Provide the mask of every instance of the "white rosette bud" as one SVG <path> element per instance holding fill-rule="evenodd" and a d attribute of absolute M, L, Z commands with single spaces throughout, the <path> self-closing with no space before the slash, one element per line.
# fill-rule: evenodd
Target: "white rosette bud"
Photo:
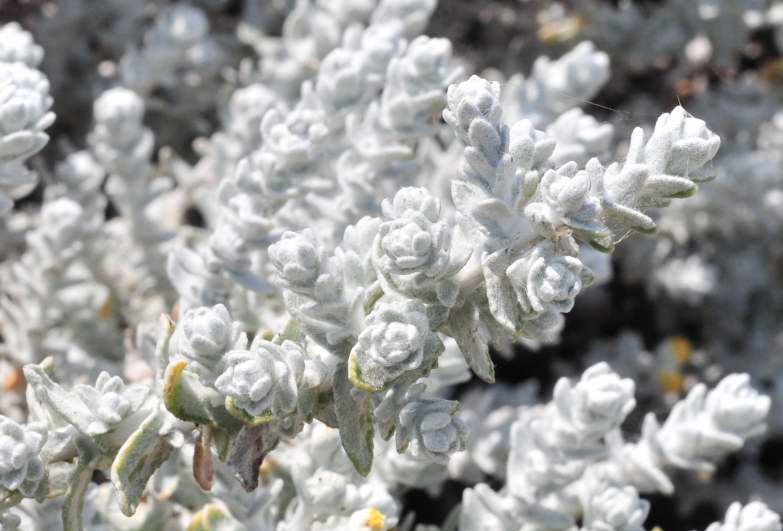
<path fill-rule="evenodd" d="M 108 90 L 96 99 L 94 106 L 94 119 L 96 123 L 96 129 L 100 129 L 106 138 L 111 138 L 113 144 L 118 146 L 127 145 L 136 141 L 141 132 L 141 123 L 144 116 L 145 108 L 143 99 L 133 91 L 120 87 Z"/>
<path fill-rule="evenodd" d="M 435 359 L 443 347 L 437 335 L 431 331 L 425 307 L 419 300 L 381 299 L 366 319 L 364 328 L 350 354 L 349 367 L 349 376 L 355 386 L 372 391 L 380 391 L 404 373 L 416 370 L 425 370 Z"/>
<path fill-rule="evenodd" d="M 530 500 L 554 488 L 562 488 L 578 479 L 583 473 L 588 463 L 586 458 L 593 457 L 593 447 L 571 446 L 564 446 L 563 430 L 557 430 L 556 419 L 550 408 L 539 406 L 521 409 L 518 420 L 511 425 L 510 448 L 506 471 L 507 483 L 509 492 L 518 498 Z"/>
<path fill-rule="evenodd" d="M 722 379 L 718 385 L 707 395 L 705 406 L 706 413 L 710 415 L 716 427 L 722 431 L 728 432 L 745 439 L 762 434 L 766 431 L 766 419 L 771 407 L 771 399 L 767 396 L 759 394 L 750 384 L 750 375 L 742 373 L 743 374 L 731 374 Z"/>
<path fill-rule="evenodd" d="M 695 385 L 684 400 L 676 403 L 664 424 L 653 436 L 668 463 L 681 468 L 712 471 L 717 463 L 729 453 L 739 450 L 744 444 L 746 439 L 763 433 L 766 429 L 766 419 L 771 406 L 770 398 L 760 394 L 750 386 L 750 377 L 746 374 L 732 374 L 727 376 L 709 393 L 703 384 Z"/>
<path fill-rule="evenodd" d="M 779 515 L 771 510 L 762 502 L 755 501 L 743 506 L 738 502 L 733 503 L 727 511 L 723 522 L 716 522 L 710 525 L 706 531 L 779 531 L 783 530 L 783 526 Z"/>
<path fill-rule="evenodd" d="M 592 236 L 609 232 L 597 221 L 600 214 L 600 202 L 597 196 L 592 195 L 590 178 L 587 171 L 578 171 L 577 163 L 569 162 L 556 169 L 548 169 L 541 178 L 538 188 L 538 200 L 526 206 L 524 214 L 543 237 L 553 238 L 557 228 L 565 225 L 579 232 Z"/>
<path fill-rule="evenodd" d="M 413 457 L 445 465 L 449 460 L 451 454 L 465 449 L 466 439 L 466 427 L 456 414 L 460 403 L 438 398 L 419 397 L 406 404 L 400 412 L 396 435 L 396 445 L 399 452 L 408 450 Z"/>
<path fill-rule="evenodd" d="M 376 240 L 375 261 L 380 270 L 385 274 L 406 275 L 422 273 L 428 277 L 435 278 L 441 276 L 449 264 L 451 237 L 449 228 L 440 218 L 440 202 L 422 188 L 406 187 L 395 193 L 394 201 L 384 200 L 383 205 L 384 216 L 390 220 L 381 225 Z"/>
<path fill-rule="evenodd" d="M 612 430 L 619 427 L 636 405 L 634 397 L 635 385 L 632 379 L 621 378 L 604 361 L 587 369 L 575 385 L 565 378 L 559 380 L 554 389 L 554 400 L 561 422 L 568 425 L 568 431 L 572 431 L 578 441 L 599 439 Z"/>
<path fill-rule="evenodd" d="M 61 259 L 72 254 L 77 249 L 81 248 L 84 242 L 81 241 L 85 228 L 86 219 L 83 209 L 77 202 L 67 198 L 61 198 L 44 204 L 41 210 L 41 219 L 39 227 L 35 234 L 27 235 L 31 244 L 38 236 L 43 240 L 43 244 L 53 256 L 48 257 L 54 260 L 58 259 L 55 254 L 61 253 Z"/>
<path fill-rule="evenodd" d="M 99 429 L 105 431 L 110 431 L 115 429 L 127 418 L 140 410 L 151 390 L 145 385 L 126 385 L 119 376 L 111 376 L 103 370 L 99 375 L 95 385 L 91 386 L 79 384 L 72 389 L 81 398 L 84 404 L 93 414 L 96 420 L 104 425 Z"/>
<path fill-rule="evenodd" d="M 50 137 L 43 131 L 53 123 L 55 116 L 50 110 L 52 99 L 49 94 L 49 82 L 43 74 L 21 63 L 0 63 L 0 211 L 9 208 L 12 203 L 2 194 L 21 195 L 29 192 L 36 182 L 36 175 L 24 167 L 25 160 L 39 152 L 46 144 Z"/>
<path fill-rule="evenodd" d="M 253 202 L 237 201 L 233 202 L 234 210 L 225 209 L 223 217 L 219 219 L 209 239 L 209 248 L 219 260 L 221 265 L 232 275 L 233 279 L 245 286 L 250 287 L 248 271 L 252 266 L 251 254 L 248 247 L 245 235 L 252 232 L 248 229 L 257 229 L 256 236 L 266 234 L 268 229 L 267 219 L 252 210 Z"/>
<path fill-rule="evenodd" d="M 262 177 L 271 181 L 264 184 L 271 191 L 279 191 L 284 185 L 289 186 L 290 177 L 305 172 L 322 151 L 324 144 L 328 138 L 329 132 L 324 122 L 324 114 L 318 111 L 307 109 L 297 109 L 284 115 L 274 108 L 267 113 L 262 121 L 261 130 L 265 148 L 259 154 L 259 167 L 269 174 Z"/>
<path fill-rule="evenodd" d="M 338 48 L 327 55 L 321 64 L 315 90 L 325 110 L 329 114 L 344 112 L 353 108 L 367 100 L 369 96 L 366 83 L 367 74 L 360 54 L 342 48 Z"/>
<path fill-rule="evenodd" d="M 492 82 L 474 75 L 466 81 L 449 87 L 447 93 L 448 108 L 443 111 L 443 116 L 446 122 L 453 128 L 462 142 L 467 145 L 473 145 L 468 136 L 470 127 L 474 120 L 481 119 L 494 130 L 499 130 L 501 126 L 502 110 L 500 103 L 500 83 Z"/>
<path fill-rule="evenodd" d="M 306 229 L 300 232 L 285 232 L 279 241 L 269 247 L 269 258 L 277 273 L 277 282 L 282 288 L 297 292 L 308 292 L 312 290 L 319 276 L 323 258 L 323 251 L 312 230 Z"/>
<path fill-rule="evenodd" d="M 11 22 L 0 27 L 0 62 L 6 63 L 19 62 L 23 63 L 31 68 L 35 68 L 40 64 L 44 53 L 43 48 L 35 43 L 31 34 L 23 29 L 17 22 Z"/>
<path fill-rule="evenodd" d="M 643 524 L 649 514 L 649 502 L 640 498 L 636 489 L 630 486 L 622 487 L 604 484 L 588 495 L 588 500 L 584 508 L 583 527 L 584 531 L 644 531 Z"/>
<path fill-rule="evenodd" d="M 261 124 L 267 110 L 281 108 L 276 94 L 264 85 L 256 83 L 235 91 L 231 98 L 228 109 L 228 115 L 226 119 L 228 132 L 233 136 L 241 140 L 245 147 L 257 147 L 261 139 Z"/>
<path fill-rule="evenodd" d="M 511 447 L 507 467 L 508 486 L 511 493 L 525 499 L 538 496 L 553 489 L 562 488 L 580 478 L 588 465 L 605 456 L 606 448 L 601 442 L 606 434 L 619 427 L 635 405 L 633 380 L 619 378 L 606 363 L 599 363 L 585 371 L 581 379 L 575 384 L 562 377 L 556 385 L 552 402 L 545 406 L 537 406 L 524 409 L 511 429 Z"/>
<path fill-rule="evenodd" d="M 36 423 L 25 425 L 21 425 L 6 417 L 0 415 L 0 488 L 9 491 L 18 491 L 26 496 L 31 496 L 34 492 L 45 473 L 44 465 L 40 457 L 41 450 L 47 438 L 46 426 Z"/>
<path fill-rule="evenodd" d="M 134 92 L 125 88 L 117 87 L 106 91 L 95 100 L 93 107 L 94 127 L 89 137 L 90 143 L 98 161 L 111 173 L 129 178 L 139 176 L 144 174 L 154 147 L 153 133 L 144 127 L 142 122 L 145 110 L 144 100 Z"/>
<path fill-rule="evenodd" d="M 589 286 L 593 276 L 577 257 L 556 255 L 552 244 L 546 241 L 537 245 L 509 266 L 506 271 L 523 313 L 530 318 L 547 312 L 568 313 L 573 307 L 575 298 L 583 288 Z"/>
<path fill-rule="evenodd" d="M 402 57 L 393 59 L 389 66 L 387 77 L 387 83 L 382 96 L 382 120 L 387 127 L 398 134 L 416 137 L 430 134 L 435 123 L 436 113 L 442 109 L 446 101 L 445 89 L 462 71 L 452 65 L 452 49 L 450 41 L 420 36 L 411 42 Z"/>
<path fill-rule="evenodd" d="M 233 349 L 243 348 L 246 344 L 247 339 L 241 329 L 240 323 L 232 320 L 229 312 L 224 305 L 220 304 L 210 307 L 198 307 L 186 311 L 175 332 L 173 340 L 174 352 L 188 361 L 190 369 L 197 373 L 204 384 L 209 385 L 221 371 L 225 362 L 224 357 L 227 352 Z"/>
<path fill-rule="evenodd" d="M 469 257 L 470 251 L 469 247 L 455 238 L 456 234 L 441 216 L 441 203 L 423 188 L 407 187 L 397 191 L 393 200 L 384 200 L 382 207 L 385 221 L 381 224 L 373 246 L 373 263 L 390 291 L 398 291 L 407 295 L 439 302 L 446 306 L 452 306 L 459 291 L 456 283 L 449 278 L 457 273 L 464 265 Z"/>
<path fill-rule="evenodd" d="M 525 176 L 522 189 L 516 192 L 524 199 L 529 199 L 529 195 L 535 192 L 535 186 L 538 182 L 539 170 L 550 166 L 549 160 L 557 146 L 555 140 L 547 133 L 536 129 L 529 120 L 523 119 L 514 123 L 509 132 L 509 152 L 512 156 L 514 163 Z"/>
<path fill-rule="evenodd" d="M 256 342 L 250 350 L 237 350 L 229 352 L 225 359 L 226 368 L 215 382 L 215 387 L 228 398 L 227 405 L 230 410 L 240 410 L 253 418 L 258 422 L 266 422 L 287 416 L 296 411 L 298 400 L 298 390 L 304 374 L 305 366 L 304 354 L 300 346 L 290 341 L 285 341 L 280 345 L 268 341 L 262 340 Z"/>
<path fill-rule="evenodd" d="M 647 143 L 644 150 L 645 161 L 649 166 L 651 175 L 666 174 L 680 176 L 697 180 L 691 174 L 699 169 L 706 163 L 714 158 L 720 146 L 720 137 L 708 129 L 704 121 L 692 116 L 683 108 L 678 106 L 670 113 L 664 113 L 657 120 L 653 134 Z"/>

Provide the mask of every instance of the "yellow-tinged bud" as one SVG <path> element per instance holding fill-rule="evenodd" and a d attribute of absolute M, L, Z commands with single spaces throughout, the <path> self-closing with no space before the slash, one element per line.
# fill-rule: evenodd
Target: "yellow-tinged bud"
<path fill-rule="evenodd" d="M 385 522 L 385 517 L 380 511 L 375 508 L 370 508 L 368 511 L 368 515 L 365 521 L 365 525 L 369 527 L 373 531 L 383 531 Z"/>
<path fill-rule="evenodd" d="M 664 371 L 659 372 L 659 379 L 661 386 L 666 393 L 681 393 L 683 389 L 684 379 L 682 375 L 676 372 Z"/>
<path fill-rule="evenodd" d="M 693 351 L 693 346 L 689 340 L 681 336 L 675 336 L 670 339 L 670 345 L 676 361 L 681 364 L 683 364 L 690 360 L 690 357 Z"/>

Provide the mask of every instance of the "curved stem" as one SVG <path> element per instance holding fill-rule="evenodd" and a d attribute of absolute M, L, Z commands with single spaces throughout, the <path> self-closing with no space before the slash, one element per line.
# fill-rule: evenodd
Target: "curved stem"
<path fill-rule="evenodd" d="M 64 531 L 83 531 L 82 515 L 85 495 L 100 457 L 100 452 L 91 440 L 81 439 L 76 442 L 79 453 L 79 457 L 70 484 L 62 511 Z"/>

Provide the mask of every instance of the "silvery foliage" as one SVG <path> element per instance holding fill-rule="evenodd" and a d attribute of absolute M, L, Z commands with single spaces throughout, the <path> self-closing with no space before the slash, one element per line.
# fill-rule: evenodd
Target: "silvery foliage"
<path fill-rule="evenodd" d="M 744 445 L 746 439 L 763 433 L 766 429 L 765 421 L 771 405 L 769 397 L 757 393 L 750 385 L 750 377 L 746 374 L 732 374 L 723 378 L 715 388 L 709 391 L 701 384 L 694 386 L 683 400 L 675 404 L 667 420 L 661 425 L 651 413 L 646 417 L 642 429 L 642 440 L 633 444 L 623 443 L 620 438 L 611 442 L 621 474 L 642 491 L 658 491 L 670 494 L 675 488 L 663 471 L 666 466 L 713 472 L 716 463 L 726 455 L 739 449 Z"/>
<path fill-rule="evenodd" d="M 181 168 L 175 170 L 179 184 L 187 190 L 206 217 L 210 226 L 216 222 L 221 211 L 212 199 L 213 187 L 217 185 L 222 177 L 233 172 L 237 163 L 261 145 L 262 139 L 260 126 L 265 114 L 274 107 L 282 111 L 284 108 L 278 95 L 262 83 L 254 83 L 244 87 L 238 88 L 231 96 L 221 116 L 221 130 L 212 135 L 209 139 L 199 139 L 195 146 L 201 156 L 199 162 L 192 168 L 183 163 Z"/>
<path fill-rule="evenodd" d="M 650 504 L 639 495 L 654 492 L 671 494 L 674 488 L 667 469 L 678 468 L 699 471 L 712 471 L 717 463 L 729 453 L 742 447 L 747 439 L 763 433 L 771 401 L 750 387 L 748 374 L 730 374 L 709 392 L 703 384 L 696 385 L 683 400 L 675 404 L 662 427 L 650 412 L 644 423 L 639 443 L 624 443 L 619 428 L 635 405 L 633 380 L 621 378 L 603 361 L 587 369 L 576 383 L 563 377 L 555 386 L 553 400 L 548 404 L 523 408 L 511 429 L 511 444 L 507 462 L 506 487 L 498 493 L 482 483 L 464 492 L 459 529 L 471 530 L 486 529 L 574 529 L 576 517 L 581 516 L 583 530 L 643 530 Z M 726 525 L 735 525 L 737 529 L 780 529 L 779 517 L 760 503 L 754 503 L 740 515 L 739 503 L 729 509 Z M 710 530 L 725 529 L 714 523 Z"/>
<path fill-rule="evenodd" d="M 537 385 L 529 384 L 521 388 L 515 388 L 499 382 L 486 391 L 473 390 L 460 399 L 460 417 L 467 426 L 466 452 L 454 454 L 448 464 L 449 476 L 473 483 L 480 482 L 486 475 L 505 479 L 511 437 L 510 426 L 518 417 L 522 409 L 531 406 L 537 402 Z"/>
<path fill-rule="evenodd" d="M 602 439 L 611 431 L 616 429 L 635 406 L 633 381 L 626 379 L 621 379 L 605 364 L 597 364 L 586 371 L 576 385 L 562 378 L 555 387 L 553 400 L 546 411 L 541 409 L 532 409 L 523 413 L 511 428 L 511 449 L 508 462 L 507 478 L 509 491 L 520 499 L 534 500 L 557 488 L 561 488 L 573 482 L 582 475 L 591 458 L 600 455 Z"/>
<path fill-rule="evenodd" d="M 415 35 L 434 6 L 433 2 L 409 2 L 393 8 L 383 3 L 377 9 L 390 13 L 364 30 L 355 26 L 346 31 L 342 45 L 325 55 L 316 78 L 303 84 L 302 97 L 287 114 L 280 106 L 265 115 L 261 124 L 262 145 L 238 163 L 235 171 L 222 181 L 218 190 L 220 209 L 207 244 L 197 250 L 181 249 L 169 259 L 169 274 L 185 306 L 209 305 L 271 291 L 265 268 L 267 246 L 281 237 L 282 229 L 295 229 L 313 225 L 321 228 L 329 242 L 340 241 L 344 228 L 358 220 L 384 197 L 377 194 L 395 190 L 391 182 L 384 186 L 383 181 L 415 173 L 414 155 L 417 139 L 432 131 L 434 114 L 443 100 L 443 90 L 455 77 L 449 42 L 421 37 L 408 45 L 404 37 Z M 330 223 L 315 222 L 325 217 Z M 367 181 L 367 174 L 379 175 Z M 343 206 L 335 210 L 335 200 Z M 345 150 L 345 143 L 356 146 Z"/>
<path fill-rule="evenodd" d="M 228 350 L 241 349 L 247 346 L 247 337 L 241 330 L 240 324 L 232 321 L 229 313 L 225 306 L 217 305 L 211 308 L 202 307 L 189 310 L 185 312 L 173 338 L 179 355 L 189 362 L 192 370 L 197 373 L 204 383 L 208 385 L 212 383 L 223 368 L 224 362 L 223 357 Z"/>
<path fill-rule="evenodd" d="M 42 47 L 35 43 L 31 34 L 24 30 L 18 23 L 11 22 L 4 25 L 0 29 L 0 36 L 2 36 L 2 48 L 0 48 L 0 57 L 2 61 L 7 63 L 20 62 L 32 68 L 37 68 L 40 64 L 44 54 Z"/>
<path fill-rule="evenodd" d="M 99 68 L 115 88 L 97 82 L 88 150 L 71 152 L 58 164 L 20 253 L 0 266 L 2 353 L 19 368 L 3 389 L 13 392 L 25 381 L 27 424 L 0 417 L 0 522 L 4 528 L 55 527 L 60 520 L 65 529 L 383 530 L 412 528 L 399 498 L 408 487 L 438 491 L 448 477 L 479 483 L 485 474 L 507 480 L 500 493 L 480 483 L 466 493 L 444 529 L 575 529 L 578 516 L 585 531 L 640 530 L 649 511 L 644 492 L 672 492 L 671 469 L 713 472 L 717 462 L 765 430 L 771 400 L 754 391 L 746 374 L 729 374 L 712 391 L 697 383 L 662 423 L 648 414 L 639 440 L 626 443 L 619 429 L 635 405 L 636 384 L 599 362 L 576 379 L 559 379 L 551 403 L 535 406 L 534 390 L 492 391 L 465 401 L 465 416 L 447 389 L 475 374 L 489 383 L 495 379 L 489 348 L 555 340 L 577 296 L 595 280 L 585 248 L 608 254 L 632 231 L 652 232 L 657 224 L 647 210 L 695 193 L 720 145 L 718 136 L 680 106 L 660 117 L 650 135 L 634 129 L 624 161 L 608 164 L 613 127 L 586 114 L 573 102 L 590 99 L 608 78 L 608 57 L 586 41 L 556 60 L 538 59 L 530 76 L 513 78 L 504 97 L 498 83 L 474 76 L 465 81 L 447 40 L 421 36 L 435 7 L 434 0 L 276 1 L 261 9 L 288 14 L 279 39 L 242 25 L 239 36 L 255 47 L 261 59 L 259 72 L 228 73 L 222 86 L 217 74 L 227 52 L 210 33 L 210 12 L 221 2 L 151 6 L 152 30 L 142 31 L 136 6 L 103 5 L 128 23 L 111 47 L 140 41 Z M 10 99 L 0 117 L 9 145 L 35 145 L 9 157 L 24 187 L 34 184 L 23 161 L 44 147 L 51 103 L 40 72 L 41 50 L 17 24 L 0 29 L 0 69 L 6 68 Z M 218 84 L 226 105 L 219 132 L 197 142 L 198 161 L 191 167 L 170 150 L 159 151 L 145 111 L 173 119 L 210 113 Z M 772 513 L 752 504 L 731 507 L 724 523 L 743 531 L 780 529 Z M 206 229 L 182 229 L 183 211 L 194 204 L 206 216 Z M 434 174 L 444 175 L 450 199 L 433 188 Z M 64 20 L 85 7 L 75 0 L 61 11 Z M 106 221 L 109 201 L 118 214 Z M 93 484 L 96 471 L 110 480 Z M 161 106 L 161 93 L 177 103 Z"/>
<path fill-rule="evenodd" d="M 575 161 L 582 165 L 593 157 L 603 157 L 607 154 L 614 130 L 610 123 L 600 123 L 579 108 L 580 104 L 593 98 L 609 77 L 609 58 L 606 53 L 596 50 L 592 42 L 587 41 L 581 43 L 555 61 L 542 56 L 536 60 L 528 77 L 518 74 L 511 77 L 503 96 L 503 107 L 508 112 L 507 119 L 512 123 L 526 118 L 537 128 L 542 129 L 558 143 L 551 157 L 557 166 L 570 161 Z"/>
<path fill-rule="evenodd" d="M 41 209 L 39 226 L 26 234 L 27 250 L 15 260 L 3 263 L 0 269 L 2 304 L 0 308 L 0 322 L 4 323 L 3 347 L 11 358 L 20 363 L 36 363 L 56 352 L 66 352 L 77 363 L 85 363 L 87 368 L 101 363 L 85 354 L 95 348 L 103 348 L 102 354 L 106 361 L 122 357 L 121 345 L 112 344 L 122 336 L 110 311 L 111 292 L 105 285 L 98 281 L 92 268 L 98 261 L 91 258 L 102 221 L 103 201 L 79 203 L 76 197 L 63 196 L 46 202 Z"/>
<path fill-rule="evenodd" d="M 45 427 L 40 424 L 33 424 L 21 426 L 12 420 L 1 416 L 0 421 L 0 439 L 2 462 L 0 466 L 0 487 L 5 492 L 18 491 L 24 495 L 31 496 L 37 489 L 38 485 L 44 476 L 44 465 L 39 455 L 47 435 Z"/>
<path fill-rule="evenodd" d="M 723 522 L 718 522 L 714 523 L 707 528 L 707 531 L 731 531 L 747 529 L 749 531 L 778 531 L 783 529 L 780 519 L 780 516 L 773 512 L 762 502 L 756 501 L 743 505 L 738 502 L 731 505 L 727 511 Z"/>
<path fill-rule="evenodd" d="M 319 69 L 315 66 L 342 43 L 348 29 L 360 25 L 383 24 L 391 20 L 398 20 L 403 36 L 410 38 L 422 33 L 436 4 L 436 0 L 417 0 L 407 1 L 385 0 L 350 0 L 343 2 L 331 2 L 320 0 L 296 0 L 283 25 L 281 38 L 274 38 L 246 27 L 240 30 L 240 37 L 254 47 L 264 59 L 260 66 L 261 80 L 270 86 L 286 100 L 295 101 L 299 96 L 303 82 L 314 77 Z"/>
<path fill-rule="evenodd" d="M 142 124 L 145 109 L 144 100 L 134 91 L 120 86 L 105 92 L 95 100 L 93 112 L 95 123 L 88 139 L 96 160 L 103 166 L 109 175 L 106 184 L 106 193 L 122 215 L 122 221 L 128 224 L 123 230 L 125 238 L 129 239 L 135 247 L 140 261 L 139 267 L 143 268 L 147 279 L 139 281 L 142 290 L 146 288 L 143 283 L 154 282 L 148 289 L 166 285 L 164 260 L 161 244 L 170 237 L 161 227 L 160 220 L 155 218 L 151 210 L 153 203 L 169 190 L 171 183 L 168 179 L 153 175 L 154 170 L 151 162 L 154 146 L 154 134 Z"/>
<path fill-rule="evenodd" d="M 716 153 L 721 141 L 703 123 L 679 107 L 659 118 L 653 133 L 647 141 L 640 127 L 633 131 L 626 161 L 605 167 L 596 159 L 591 159 L 582 170 L 574 161 L 557 167 L 549 160 L 556 146 L 554 141 L 535 129 L 529 120 L 520 120 L 510 129 L 503 124 L 499 85 L 474 76 L 469 81 L 449 88 L 449 107 L 443 114 L 466 147 L 461 180 L 453 181 L 452 192 L 454 202 L 468 228 L 481 245 L 473 253 L 470 280 L 474 285 L 484 279 L 486 287 L 486 301 L 478 304 L 487 308 L 497 323 L 510 332 L 545 339 L 557 333 L 562 326 L 562 313 L 570 311 L 575 296 L 591 282 L 591 276 L 577 256 L 580 242 L 608 252 L 631 231 L 652 232 L 657 224 L 640 209 L 649 206 L 668 206 L 673 198 L 691 195 L 702 178 L 699 171 Z"/>
<path fill-rule="evenodd" d="M 49 83 L 45 75 L 36 69 L 42 59 L 43 51 L 33 40 L 31 36 L 17 24 L 12 22 L 0 27 L 0 97 L 0 214 L 5 214 L 13 205 L 13 198 L 26 195 L 36 186 L 39 176 L 25 165 L 28 159 L 42 150 L 50 139 L 44 131 L 54 122 L 55 114 L 49 110 L 53 102 L 49 92 Z"/>
<path fill-rule="evenodd" d="M 719 155 L 714 162 L 715 181 L 696 197 L 687 213 L 675 205 L 659 217 L 660 237 L 657 244 L 628 246 L 620 262 L 629 282 L 641 281 L 658 301 L 658 318 L 677 315 L 671 309 L 684 304 L 699 305 L 705 310 L 699 319 L 713 327 L 715 332 L 704 338 L 701 348 L 704 354 L 703 371 L 711 364 L 721 365 L 723 371 L 748 371 L 756 381 L 768 374 L 778 374 L 777 358 L 767 354 L 779 348 L 779 327 L 777 323 L 781 305 L 778 276 L 772 267 L 779 255 L 779 230 L 780 164 L 779 123 L 775 112 L 779 103 L 779 94 L 765 86 L 763 80 L 749 76 L 719 90 L 709 90 L 697 98 L 691 110 L 710 109 L 704 116 L 726 138 L 731 137 L 741 144 Z M 730 503 L 735 497 L 731 491 L 733 482 L 719 480 L 709 491 L 688 496 L 690 506 L 706 499 Z M 748 463 L 741 466 L 740 476 L 759 479 L 764 472 L 757 464 Z M 772 415 L 768 436 L 775 437 L 780 431 L 779 415 Z M 765 487 L 755 487 L 774 508 L 776 501 Z M 774 404 L 781 397 L 776 376 L 771 396 Z M 677 291 L 687 278 L 692 279 L 687 290 Z M 739 106 L 760 110 L 752 113 L 741 113 Z M 709 114 L 723 116 L 723 123 L 716 123 Z M 738 339 L 738 349 L 727 346 Z M 742 121 L 734 118 L 744 114 Z"/>
<path fill-rule="evenodd" d="M 716 346 L 732 337 L 753 336 L 757 338 L 745 353 L 756 352 L 756 346 L 774 341 L 774 315 L 780 306 L 776 290 L 768 288 L 777 283 L 776 276 L 770 267 L 778 253 L 776 234 L 780 226 L 779 208 L 780 184 L 778 169 L 781 151 L 775 139 L 780 126 L 774 115 L 751 119 L 755 126 L 744 128 L 749 145 L 745 148 L 729 150 L 715 160 L 716 181 L 695 198 L 692 211 L 685 213 L 676 206 L 660 216 L 661 239 L 658 244 L 632 247 L 622 258 L 629 271 L 636 269 L 635 274 L 651 276 L 643 280 L 651 293 L 665 292 L 670 300 L 684 300 L 692 304 L 706 302 L 710 322 L 721 323 L 715 328 L 720 332 L 708 340 Z M 760 313 L 752 319 L 753 334 L 741 326 L 742 317 L 755 309 Z M 690 288 L 681 292 L 676 291 L 686 277 L 693 280 Z M 763 101 L 771 103 L 767 95 Z M 717 306 L 726 310 L 717 312 Z"/>

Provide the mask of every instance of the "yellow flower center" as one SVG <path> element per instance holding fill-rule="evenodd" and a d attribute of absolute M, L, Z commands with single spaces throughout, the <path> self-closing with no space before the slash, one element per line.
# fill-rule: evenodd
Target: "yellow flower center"
<path fill-rule="evenodd" d="M 676 361 L 680 364 L 688 362 L 693 351 L 693 347 L 689 340 L 681 336 L 675 336 L 670 339 L 670 345 Z"/>
<path fill-rule="evenodd" d="M 368 511 L 368 515 L 365 521 L 365 525 L 369 527 L 373 531 L 381 531 L 384 529 L 385 519 L 384 515 L 380 511 L 375 508 L 370 508 Z"/>
<path fill-rule="evenodd" d="M 659 374 L 659 381 L 664 391 L 668 393 L 680 393 L 683 388 L 683 376 L 679 373 L 667 371 L 661 371 Z"/>

